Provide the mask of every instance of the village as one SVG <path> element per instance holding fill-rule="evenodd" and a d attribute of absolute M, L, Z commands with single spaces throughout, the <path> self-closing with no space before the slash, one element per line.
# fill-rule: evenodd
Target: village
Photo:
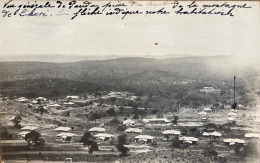
<path fill-rule="evenodd" d="M 140 102 L 147 100 L 148 96 L 137 96 L 129 92 L 111 92 L 97 94 L 88 94 L 83 96 L 73 95 L 68 95 L 63 98 L 53 99 L 49 99 L 46 97 L 39 97 L 32 99 L 21 97 L 12 100 L 7 97 L 1 97 L 1 105 L 2 147 L 2 159 L 11 160 L 15 157 L 22 160 L 38 160 L 40 155 L 41 160 L 57 161 L 61 161 L 68 158 L 74 161 L 105 162 L 247 162 L 258 162 L 259 151 L 254 147 L 259 147 L 260 131 L 260 115 L 256 114 L 260 106 L 248 107 L 239 104 L 234 110 L 231 105 L 215 104 L 211 104 L 194 108 L 182 106 L 177 106 L 174 112 L 139 106 Z M 218 93 L 221 91 L 206 87 L 199 91 L 209 93 Z"/>

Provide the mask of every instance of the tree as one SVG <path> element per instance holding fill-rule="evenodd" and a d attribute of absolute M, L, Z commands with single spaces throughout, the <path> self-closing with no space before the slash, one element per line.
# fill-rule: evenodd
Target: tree
<path fill-rule="evenodd" d="M 139 115 L 136 113 L 135 115 L 134 113 L 133 119 L 139 119 Z"/>
<path fill-rule="evenodd" d="M 89 153 L 92 154 L 94 150 L 95 151 L 98 151 L 98 144 L 94 141 L 92 141 L 92 142 L 89 149 Z"/>
<path fill-rule="evenodd" d="M 172 142 L 171 146 L 176 148 L 180 147 L 181 143 L 181 142 L 176 136 L 172 141 Z"/>
<path fill-rule="evenodd" d="M 97 112 L 93 112 L 91 115 L 91 117 L 94 121 L 95 119 L 95 127 L 96 125 L 96 120 L 101 118 L 101 113 Z"/>
<path fill-rule="evenodd" d="M 38 132 L 34 131 L 31 131 L 31 132 L 25 135 L 25 139 L 28 143 L 28 147 L 29 146 L 31 142 L 33 146 L 36 147 L 44 147 L 45 143 L 45 142 L 41 137 L 41 136 Z"/>
<path fill-rule="evenodd" d="M 118 136 L 118 142 L 117 147 L 116 145 L 117 150 L 121 152 L 121 156 L 127 156 L 127 153 L 130 151 L 129 148 L 128 148 L 124 146 L 126 143 L 126 139 L 127 135 L 125 134 Z"/>
<path fill-rule="evenodd" d="M 112 97 L 109 99 L 112 103 L 112 107 L 114 105 L 117 99 L 116 97 Z"/>
<path fill-rule="evenodd" d="M 86 131 L 82 137 L 80 141 L 81 143 L 82 141 L 84 146 L 88 146 L 88 148 L 90 144 L 91 145 L 93 137 L 89 131 Z"/>
<path fill-rule="evenodd" d="M 20 114 L 16 116 L 13 120 L 14 126 L 18 128 L 22 127 L 21 126 L 20 123 L 22 119 Z"/>
<path fill-rule="evenodd" d="M 67 103 L 71 102 L 72 98 L 70 96 L 67 100 Z"/>
<path fill-rule="evenodd" d="M 210 142 L 207 146 L 203 151 L 203 155 L 207 157 L 217 156 L 218 154 L 219 153 L 215 151 L 217 150 L 214 149 L 213 143 Z"/>
<path fill-rule="evenodd" d="M 174 120 L 172 122 L 173 124 L 177 124 L 177 122 L 179 118 L 178 116 L 174 116 Z"/>
<path fill-rule="evenodd" d="M 116 114 L 115 109 L 114 108 L 110 108 L 110 109 L 106 111 L 108 115 L 109 114 L 111 116 L 115 116 Z"/>
<path fill-rule="evenodd" d="M 82 137 L 80 141 L 81 143 L 82 141 L 84 146 L 88 146 L 89 148 L 89 153 L 91 154 L 94 152 L 92 151 L 97 151 L 98 149 L 98 144 L 93 140 L 94 138 L 89 131 L 86 131 Z"/>

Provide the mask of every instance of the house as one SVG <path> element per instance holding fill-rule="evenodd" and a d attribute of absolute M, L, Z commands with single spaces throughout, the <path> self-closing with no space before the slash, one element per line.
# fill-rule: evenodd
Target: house
<path fill-rule="evenodd" d="M 181 135 L 181 132 L 177 130 L 166 130 L 162 132 L 164 136 L 167 140 L 170 139 L 175 138 L 173 137 L 177 136 Z"/>
<path fill-rule="evenodd" d="M 213 132 L 209 132 L 211 133 L 205 132 L 201 135 L 208 137 L 209 136 L 213 136 L 214 138 L 219 137 L 223 136 L 222 135 L 221 133 L 215 131 Z"/>
<path fill-rule="evenodd" d="M 37 130 L 39 128 L 36 126 L 26 126 L 22 128 L 21 129 L 21 130 L 25 130 L 32 131 Z"/>
<path fill-rule="evenodd" d="M 36 101 L 46 101 L 47 99 L 43 97 L 40 97 L 36 98 Z"/>
<path fill-rule="evenodd" d="M 235 118 L 233 117 L 229 117 L 227 118 L 229 122 L 231 122 L 235 121 Z"/>
<path fill-rule="evenodd" d="M 23 131 L 19 133 L 18 134 L 19 139 L 24 139 L 26 134 L 30 133 L 30 131 Z"/>
<path fill-rule="evenodd" d="M 135 126 L 135 121 L 131 120 L 132 119 L 128 119 L 123 121 L 123 125 L 128 126 Z"/>
<path fill-rule="evenodd" d="M 236 116 L 236 113 L 232 112 L 229 112 L 228 115 L 229 116 L 233 117 Z"/>
<path fill-rule="evenodd" d="M 129 128 L 125 130 L 125 133 L 142 133 L 142 130 L 138 128 Z"/>
<path fill-rule="evenodd" d="M 207 112 L 213 111 L 209 108 L 204 108 L 203 110 Z"/>
<path fill-rule="evenodd" d="M 213 93 L 217 94 L 221 92 L 219 89 L 216 89 L 212 87 L 202 87 L 204 88 L 197 90 L 201 93 Z"/>
<path fill-rule="evenodd" d="M 32 103 L 30 104 L 38 104 L 38 101 L 34 100 L 30 102 Z"/>
<path fill-rule="evenodd" d="M 177 124 L 179 125 L 177 126 L 182 126 L 185 127 L 183 126 L 188 127 L 198 127 L 203 126 L 203 123 L 199 122 L 181 122 Z"/>
<path fill-rule="evenodd" d="M 142 144 L 146 143 L 150 143 L 154 142 L 154 139 L 155 137 L 148 135 L 139 135 L 135 137 L 135 142 L 138 143 L 142 143 Z"/>
<path fill-rule="evenodd" d="M 67 132 L 71 130 L 71 128 L 69 127 L 57 127 L 59 128 L 55 128 L 54 131 L 60 131 Z"/>
<path fill-rule="evenodd" d="M 70 142 L 72 139 L 73 138 L 78 135 L 75 135 L 77 134 L 71 133 L 65 132 L 67 133 L 63 132 L 56 135 L 57 138 L 56 139 L 57 141 L 66 142 Z"/>
<path fill-rule="evenodd" d="M 196 144 L 198 140 L 198 138 L 192 137 L 188 137 L 182 136 L 184 137 L 179 137 L 179 140 L 185 143 L 186 142 L 187 143 L 192 142 L 189 144 Z"/>
<path fill-rule="evenodd" d="M 168 127 L 172 125 L 171 121 L 170 121 L 166 118 L 156 118 L 152 119 L 143 119 L 144 124 L 145 122 L 145 127 L 153 129 L 156 128 Z"/>
<path fill-rule="evenodd" d="M 202 111 L 198 113 L 200 114 L 198 115 L 202 116 L 206 116 L 208 113 L 204 111 Z"/>
<path fill-rule="evenodd" d="M 146 119 L 144 117 L 143 121 L 146 123 L 153 124 L 167 124 L 172 122 L 170 121 L 166 118 L 160 118 Z"/>
<path fill-rule="evenodd" d="M 260 138 L 260 134 L 258 133 L 248 133 L 244 135 L 246 136 L 244 137 L 249 138 Z"/>
<path fill-rule="evenodd" d="M 66 96 L 66 99 L 70 99 L 74 100 L 75 99 L 79 99 L 79 96 Z"/>
<path fill-rule="evenodd" d="M 15 101 L 20 102 L 27 102 L 28 100 L 28 99 L 24 97 L 19 97 L 21 98 L 15 99 Z"/>
<path fill-rule="evenodd" d="M 223 139 L 224 143 L 228 145 L 233 145 L 237 143 L 239 144 L 243 144 L 246 142 L 244 140 L 240 139 L 230 138 L 226 138 L 228 139 Z"/>
<path fill-rule="evenodd" d="M 89 132 L 97 133 L 101 133 L 105 132 L 106 129 L 104 128 L 98 127 L 94 127 L 90 129 L 89 128 Z"/>
<path fill-rule="evenodd" d="M 69 103 L 64 103 L 65 106 L 73 106 L 75 104 L 72 102 L 67 102 Z"/>
<path fill-rule="evenodd" d="M 58 108 L 62 106 L 58 104 L 52 104 L 48 106 L 52 108 Z"/>
<path fill-rule="evenodd" d="M 111 141 L 114 137 L 114 135 L 105 133 L 99 133 L 94 136 L 94 137 L 97 141 L 102 142 L 106 142 Z"/>

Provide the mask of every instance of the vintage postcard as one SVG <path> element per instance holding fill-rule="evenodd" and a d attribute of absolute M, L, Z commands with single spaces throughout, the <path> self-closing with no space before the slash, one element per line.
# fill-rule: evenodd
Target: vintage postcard
<path fill-rule="evenodd" d="M 260 1 L 121 1 L 49 0 L 0 0 L 0 104 L 1 144 L 1 163 L 48 163 L 75 162 L 152 163 L 260 163 Z"/>

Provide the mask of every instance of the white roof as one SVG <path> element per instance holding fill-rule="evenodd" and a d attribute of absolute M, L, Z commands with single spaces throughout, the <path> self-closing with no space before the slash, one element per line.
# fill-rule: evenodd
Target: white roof
<path fill-rule="evenodd" d="M 222 136 L 222 134 L 218 132 L 215 131 L 211 133 L 204 132 L 203 135 L 204 136 L 210 136 L 210 135 L 218 137 Z"/>
<path fill-rule="evenodd" d="M 37 104 L 39 102 L 35 100 L 34 100 L 30 102 L 33 104 Z"/>
<path fill-rule="evenodd" d="M 38 127 L 36 126 L 26 126 L 20 129 L 23 130 L 30 130 L 30 131 L 38 129 Z"/>
<path fill-rule="evenodd" d="M 199 111 L 199 115 L 207 115 L 208 113 L 204 111 L 200 112 Z"/>
<path fill-rule="evenodd" d="M 170 121 L 166 118 L 160 118 L 146 119 L 144 117 L 143 121 L 145 122 L 158 121 L 163 121 L 169 123 Z"/>
<path fill-rule="evenodd" d="M 126 119 L 128 120 L 124 120 L 123 122 L 124 126 L 126 124 L 134 124 L 136 122 L 130 119 Z"/>
<path fill-rule="evenodd" d="M 99 127 L 98 127 L 94 127 L 88 130 L 91 132 L 103 132 L 107 129 Z"/>
<path fill-rule="evenodd" d="M 205 108 L 202 110 L 207 111 L 211 111 L 211 109 L 209 108 Z"/>
<path fill-rule="evenodd" d="M 147 139 L 145 140 L 150 139 L 154 139 L 154 137 L 149 135 L 139 135 L 134 138 L 136 139 Z"/>
<path fill-rule="evenodd" d="M 60 107 L 62 105 L 56 104 L 53 104 L 48 106 L 52 107 Z"/>
<path fill-rule="evenodd" d="M 198 138 L 192 137 L 180 137 L 179 140 L 188 141 L 198 141 Z"/>
<path fill-rule="evenodd" d="M 227 114 L 230 116 L 236 116 L 236 113 L 230 112 Z"/>
<path fill-rule="evenodd" d="M 192 144 L 192 141 L 189 141 L 187 140 L 182 143 L 185 143 Z"/>
<path fill-rule="evenodd" d="M 232 117 L 228 117 L 230 118 L 226 118 L 230 121 L 234 121 L 236 119 Z"/>
<path fill-rule="evenodd" d="M 222 137 L 222 134 L 218 132 L 214 131 L 215 132 L 211 133 L 211 135 L 220 137 L 221 135 Z"/>
<path fill-rule="evenodd" d="M 93 137 L 103 138 L 101 137 L 108 138 L 106 137 L 110 138 L 115 136 L 114 135 L 103 133 L 99 133 L 97 134 Z"/>
<path fill-rule="evenodd" d="M 181 132 L 177 130 L 166 130 L 162 132 L 165 136 L 165 134 L 180 135 L 181 133 Z"/>
<path fill-rule="evenodd" d="M 131 133 L 132 132 L 137 133 L 141 133 L 143 131 L 141 129 L 137 128 L 129 128 L 124 131 L 127 133 Z"/>
<path fill-rule="evenodd" d="M 63 103 L 66 105 L 74 105 L 74 103 L 72 102 L 68 102 L 70 103 Z"/>
<path fill-rule="evenodd" d="M 65 132 L 55 135 L 58 137 L 64 137 L 62 138 L 70 137 L 77 136 L 77 134 L 71 133 L 63 133 Z"/>
<path fill-rule="evenodd" d="M 226 143 L 234 144 L 235 143 L 245 143 L 245 141 L 241 139 L 229 138 L 228 139 L 224 139 L 222 140 Z"/>
<path fill-rule="evenodd" d="M 70 131 L 72 129 L 69 127 L 59 127 L 53 130 L 57 131 Z"/>
<path fill-rule="evenodd" d="M 28 99 L 24 97 L 21 97 L 17 99 L 15 100 L 19 102 L 24 102 L 28 101 Z"/>
<path fill-rule="evenodd" d="M 244 137 L 249 138 L 260 138 L 260 134 L 258 133 L 248 133 L 244 135 L 246 136 Z"/>
<path fill-rule="evenodd" d="M 19 133 L 18 134 L 18 135 L 23 136 L 24 136 L 29 133 L 31 132 L 28 131 L 23 131 Z"/>
<path fill-rule="evenodd" d="M 179 126 L 203 126 L 203 123 L 199 122 L 187 122 L 183 123 L 178 123 Z"/>
<path fill-rule="evenodd" d="M 205 136 L 209 136 L 210 134 L 206 132 L 205 132 L 201 135 Z"/>
<path fill-rule="evenodd" d="M 69 98 L 76 99 L 80 97 L 78 96 L 68 96 L 65 98 Z"/>
<path fill-rule="evenodd" d="M 45 100 L 43 101 L 47 100 L 47 99 L 43 97 L 39 97 L 35 99 L 38 100 Z"/>

